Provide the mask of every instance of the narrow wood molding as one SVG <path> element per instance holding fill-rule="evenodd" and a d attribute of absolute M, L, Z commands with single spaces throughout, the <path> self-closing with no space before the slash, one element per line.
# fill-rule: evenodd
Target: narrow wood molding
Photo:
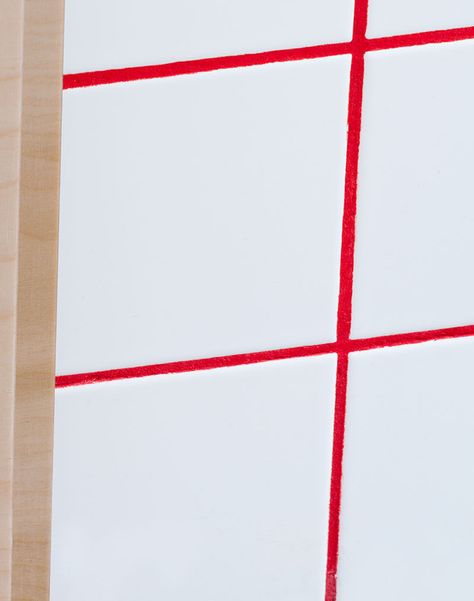
<path fill-rule="evenodd" d="M 1 97 L 0 126 L 0 485 L 0 601 L 48 601 L 49 595 L 51 486 L 54 392 L 57 251 L 62 71 L 63 0 L 0 0 L 0 75 Z"/>
<path fill-rule="evenodd" d="M 18 254 L 18 226 L 20 167 L 21 93 L 22 38 L 23 18 L 22 3 L 17 0 L 0 0 L 0 206 L 0 601 L 11 601 L 12 540 L 13 442 L 14 403 L 15 383 L 15 351 Z"/>

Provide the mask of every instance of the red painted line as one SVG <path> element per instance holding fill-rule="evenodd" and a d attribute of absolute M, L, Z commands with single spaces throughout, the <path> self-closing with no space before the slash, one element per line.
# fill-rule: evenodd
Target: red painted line
<path fill-rule="evenodd" d="M 190 60 L 154 65 L 131 67 L 67 74 L 63 78 L 63 89 L 67 89 L 133 81 L 168 77 L 242 67 L 247 67 L 279 62 L 286 62 L 327 57 L 353 53 L 353 42 L 341 42 L 339 43 L 327 44 L 238 55 Z M 359 49 L 370 51 L 457 41 L 470 39 L 474 39 L 474 27 L 458 28 L 368 39 L 361 39 Z"/>
<path fill-rule="evenodd" d="M 345 343 L 336 342 L 234 355 L 132 367 L 67 375 L 56 376 L 56 387 L 59 388 L 126 379 L 165 374 L 180 373 L 206 370 L 294 358 L 323 355 L 331 353 L 364 351 L 373 349 L 413 344 L 446 339 L 474 336 L 474 325 L 382 336 L 362 339 L 349 340 Z"/>
<path fill-rule="evenodd" d="M 364 75 L 364 55 L 366 44 L 366 33 L 368 13 L 368 0 L 355 0 L 354 8 L 353 43 L 349 86 L 347 143 L 343 219 L 342 224 L 338 309 L 337 316 L 337 344 L 346 347 L 349 341 L 351 327 L 354 257 L 356 229 L 357 187 Z M 331 475 L 329 510 L 325 601 L 336 601 L 337 593 L 337 580 L 343 459 L 349 354 L 341 349 L 338 354 L 336 381 Z"/>
<path fill-rule="evenodd" d="M 337 340 L 348 340 L 350 335 L 352 308 L 353 273 L 354 267 L 355 226 L 357 197 L 357 185 L 362 105 L 362 94 L 364 70 L 364 58 L 363 51 L 355 51 L 352 60 L 349 91 L 348 135 L 347 142 L 344 203 L 342 230 L 341 255 L 340 262 L 340 279 L 337 324 Z"/>
<path fill-rule="evenodd" d="M 366 50 L 371 51 L 416 46 L 437 43 L 442 43 L 466 40 L 474 38 L 474 27 L 466 27 L 462 28 L 424 32 L 394 36 L 368 39 L 366 41 Z"/>
<path fill-rule="evenodd" d="M 415 344 L 419 343 L 474 336 L 474 325 L 462 326 L 423 331 L 404 333 L 360 339 L 350 340 L 348 344 L 348 352 L 364 351 L 381 348 Z"/>
<path fill-rule="evenodd" d="M 295 61 L 347 54 L 351 51 L 351 42 L 343 42 L 342 43 L 328 44 L 292 49 L 286 49 L 247 54 L 182 61 L 158 65 L 142 66 L 69 74 L 64 75 L 63 82 L 63 89 L 93 86 L 107 84 L 168 77 L 242 67 L 256 66 L 270 63 Z"/>
<path fill-rule="evenodd" d="M 314 356 L 335 352 L 336 342 L 315 345 L 233 355 L 199 359 L 117 369 L 77 374 L 56 376 L 56 387 L 58 388 L 116 380 L 142 377 L 156 375 L 197 371 L 251 364 L 298 357 Z"/>
<path fill-rule="evenodd" d="M 330 497 L 327 554 L 325 601 L 335 601 L 337 593 L 337 576 L 339 541 L 342 472 L 344 444 L 347 387 L 348 371 L 348 353 L 339 351 L 337 362 L 333 437 L 333 439 Z"/>

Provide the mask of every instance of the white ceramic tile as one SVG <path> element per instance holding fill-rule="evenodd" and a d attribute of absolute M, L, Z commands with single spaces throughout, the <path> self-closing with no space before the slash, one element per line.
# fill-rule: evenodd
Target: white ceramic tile
<path fill-rule="evenodd" d="M 283 0 L 177 0 L 171 2 L 158 2 L 154 0 L 136 0 L 132 3 L 126 0 L 67 0 L 65 28 L 65 73 L 150 64 L 173 61 L 305 46 L 351 39 L 353 0 L 294 0 L 290 2 Z"/>
<path fill-rule="evenodd" d="M 177 375 L 147 378 L 58 390 L 56 400 L 52 572 L 52 601 L 156 601 L 260 601 L 265 598 L 286 601 L 324 601 L 324 590 L 335 373 L 335 356 L 327 356 Z"/>
<path fill-rule="evenodd" d="M 474 252 L 474 208 L 472 184 L 474 121 L 471 116 L 474 103 L 474 81 L 470 76 L 474 62 L 474 42 L 467 42 L 368 54 L 367 63 L 363 116 L 358 204 L 353 324 L 352 336 L 360 336 L 447 327 L 474 323 L 474 278 L 470 277 Z"/>
<path fill-rule="evenodd" d="M 474 599 L 472 568 L 474 562 L 474 463 L 474 390 L 472 376 L 474 356 L 474 339 L 460 339 L 369 352 L 351 355 L 350 364 L 344 458 L 338 586 L 338 601 L 445 601 L 449 599 Z"/>
<path fill-rule="evenodd" d="M 67 91 L 64 96 L 58 320 L 58 373 L 68 373 L 300 345 L 332 340 L 335 333 L 344 171 L 345 128 L 349 63 L 347 57 L 333 58 Z"/>
<path fill-rule="evenodd" d="M 375 37 L 462 27 L 474 26 L 474 3 L 470 0 L 369 0 L 368 37 Z"/>

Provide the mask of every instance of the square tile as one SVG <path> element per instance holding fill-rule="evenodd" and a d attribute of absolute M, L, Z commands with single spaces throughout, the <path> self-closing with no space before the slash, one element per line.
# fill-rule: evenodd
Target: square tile
<path fill-rule="evenodd" d="M 352 335 L 356 337 L 474 324 L 474 278 L 470 277 L 474 252 L 474 206 L 472 190 L 472 166 L 474 162 L 474 121 L 471 116 L 474 103 L 474 86 L 470 75 L 474 59 L 474 41 L 454 43 L 368 54 L 364 93 L 354 277 L 354 307 Z"/>
<path fill-rule="evenodd" d="M 169 601 L 260 601 L 267 598 L 283 601 L 324 601 L 324 592 L 336 357 L 328 356 L 108 383 L 58 390 L 56 402 L 52 562 L 52 601 L 153 601 L 160 598 Z"/>
<path fill-rule="evenodd" d="M 58 373 L 63 374 L 303 345 L 334 340 L 335 334 L 343 192 L 349 57 L 322 59 L 67 91 L 64 95 L 59 274 Z"/>
<path fill-rule="evenodd" d="M 133 4 L 124 0 L 66 0 L 65 35 L 65 73 L 164 63 L 183 60 L 305 46 L 350 40 L 352 35 L 353 0 L 292 0 L 225 0 L 175 0 L 171 2 L 158 2 L 154 0 L 135 0 Z"/>
<path fill-rule="evenodd" d="M 470 0 L 369 0 L 369 13 L 367 33 L 368 37 L 374 37 L 439 30 L 454 28 L 474 26 L 474 3 Z"/>
<path fill-rule="evenodd" d="M 474 599 L 472 568 L 474 561 L 474 463 L 474 392 L 472 374 L 474 343 L 472 338 L 430 343 L 352 354 L 350 360 L 343 473 L 339 566 L 338 573 L 338 601 L 445 601 L 449 599 Z"/>

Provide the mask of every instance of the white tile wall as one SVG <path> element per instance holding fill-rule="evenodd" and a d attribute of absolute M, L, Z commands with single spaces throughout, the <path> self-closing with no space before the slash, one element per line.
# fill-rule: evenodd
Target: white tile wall
<path fill-rule="evenodd" d="M 327 356 L 79 387 L 58 390 L 56 408 L 53 518 L 52 601 L 156 601 L 220 600 L 253 601 L 276 599 L 283 601 L 324 601 L 324 592 L 335 369 L 335 356 Z"/>
<path fill-rule="evenodd" d="M 375 37 L 435 30 L 474 26 L 474 3 L 470 0 L 369 0 L 369 16 L 367 33 L 368 37 Z"/>
<path fill-rule="evenodd" d="M 468 41 L 434 46 L 370 53 L 366 56 L 366 77 L 364 93 L 355 261 L 352 336 L 357 337 L 447 327 L 474 323 L 474 278 L 470 277 L 474 252 L 474 198 L 472 188 L 472 166 L 474 162 L 474 121 L 471 117 L 474 104 L 474 87 L 470 76 L 474 59 L 474 41 Z"/>
<path fill-rule="evenodd" d="M 347 97 L 350 57 L 346 56 L 67 91 L 64 96 L 58 324 L 58 373 L 64 374 L 328 342 L 335 339 L 347 119 Z M 56 402 L 52 574 L 52 601 L 324 601 L 336 357 L 329 356 L 59 389 Z M 474 560 L 473 467 L 474 396 L 470 379 L 474 341 L 465 339 L 350 354 L 342 492 L 340 551 L 336 601 L 441 601 L 474 598 L 471 574 Z M 356 237 L 352 337 L 368 336 L 474 324 L 472 165 L 474 161 L 473 84 L 474 41 L 366 54 Z M 353 0 L 284 0 L 176 2 L 66 0 L 65 73 L 132 66 L 350 40 Z M 474 5 L 471 1 L 369 0 L 369 37 L 474 25 Z"/>
<path fill-rule="evenodd" d="M 444 601 L 448 599 L 470 599 L 474 597 L 472 570 L 474 559 L 474 469 L 472 459 L 474 423 L 474 392 L 471 373 L 474 357 L 474 340 L 463 339 L 352 354 L 350 361 L 343 481 L 338 588 L 338 601 Z"/>
<path fill-rule="evenodd" d="M 353 0 L 293 0 L 289 2 L 285 0 L 179 0 L 164 2 L 153 0 L 136 0 L 132 3 L 126 0 L 66 0 L 65 73 L 161 63 L 182 60 L 296 47 L 350 40 L 352 33 Z"/>
<path fill-rule="evenodd" d="M 349 57 L 324 59 L 69 91 L 64 94 L 58 319 L 58 373 L 87 371 L 333 341 L 335 333 L 344 176 L 345 134 Z"/>

